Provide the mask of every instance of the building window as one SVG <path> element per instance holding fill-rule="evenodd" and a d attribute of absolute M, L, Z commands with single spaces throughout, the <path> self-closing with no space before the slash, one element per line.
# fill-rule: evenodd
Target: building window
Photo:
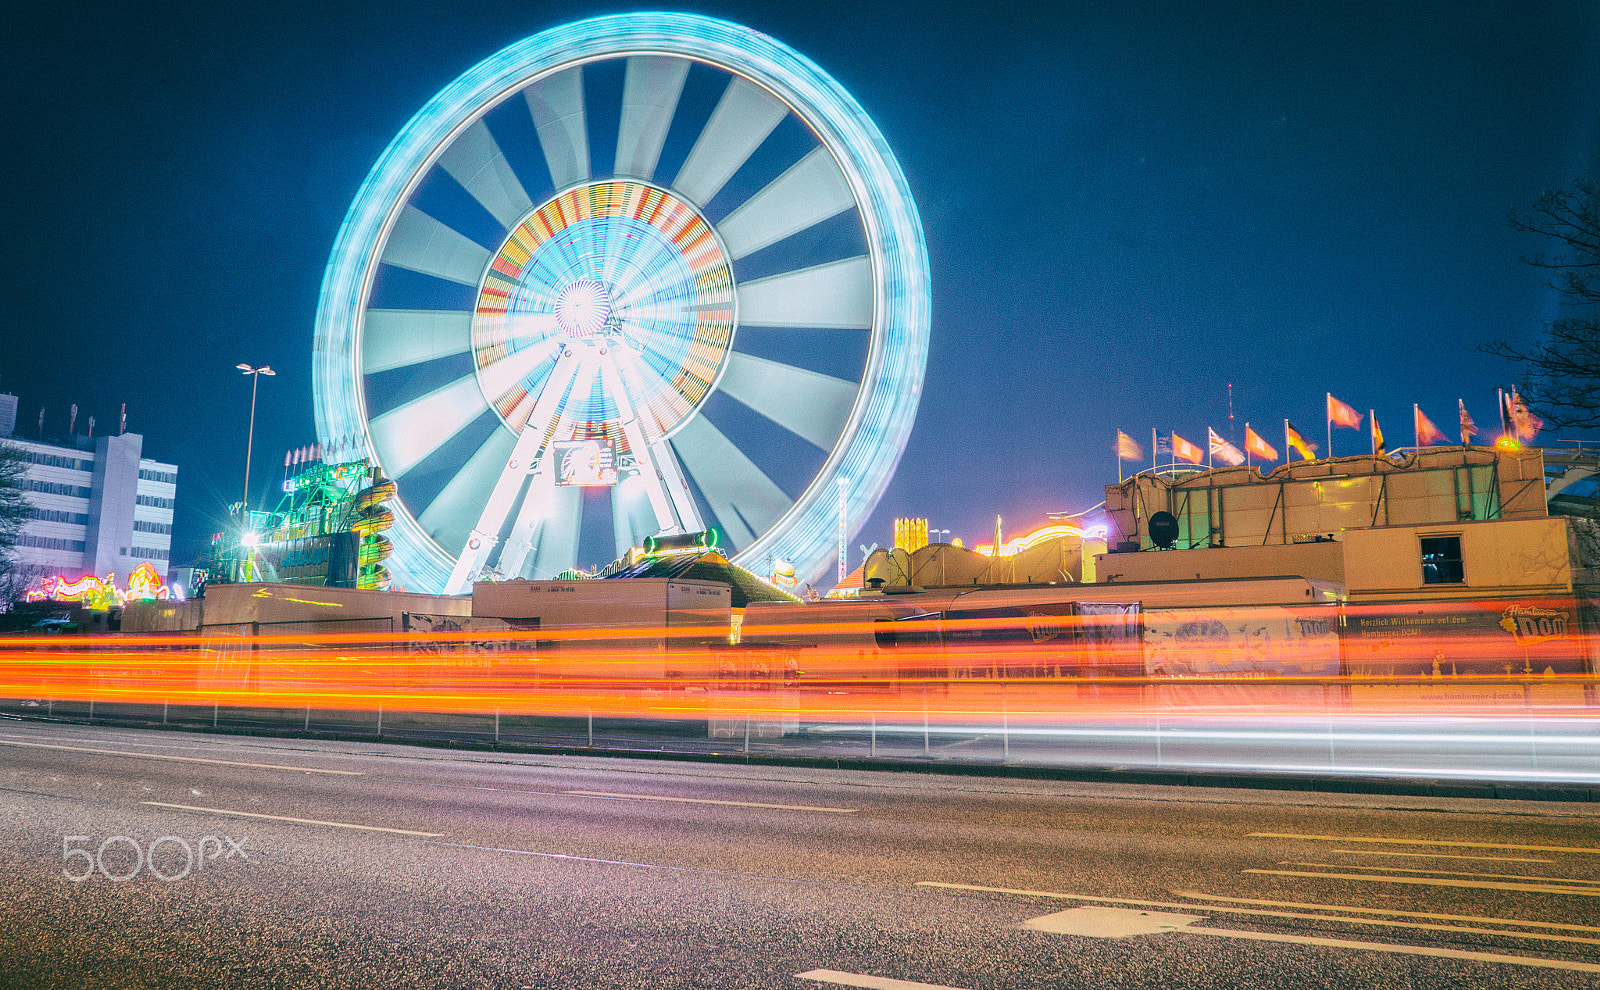
<path fill-rule="evenodd" d="M 1423 580 L 1424 585 L 1439 584 L 1464 584 L 1464 570 L 1459 536 L 1433 536 L 1420 539 Z"/>

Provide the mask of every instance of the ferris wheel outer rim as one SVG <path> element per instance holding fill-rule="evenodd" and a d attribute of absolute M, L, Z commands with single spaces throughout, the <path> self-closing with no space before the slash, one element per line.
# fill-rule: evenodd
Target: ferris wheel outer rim
<path fill-rule="evenodd" d="M 817 135 L 848 181 L 866 232 L 874 279 L 874 307 L 868 358 L 849 419 L 820 470 L 786 513 L 732 559 L 754 569 L 771 557 L 790 560 L 812 582 L 832 563 L 838 527 L 836 479 L 850 478 L 845 516 L 851 536 L 874 510 L 902 456 L 920 399 L 930 330 L 931 282 L 921 224 L 907 181 L 881 133 L 859 105 L 831 76 L 800 53 L 754 30 L 726 21 L 690 14 L 618 14 L 557 26 L 500 50 L 452 81 L 417 112 L 380 156 L 357 193 L 337 235 L 318 302 L 312 387 L 319 440 L 354 436 L 371 452 L 361 375 L 360 332 L 372 281 L 394 222 L 432 166 L 468 126 L 530 82 L 568 67 L 602 59 L 651 54 L 688 59 L 746 78 L 779 98 Z M 428 535 L 403 501 L 396 503 L 394 580 L 415 590 L 440 589 L 454 559 Z"/>

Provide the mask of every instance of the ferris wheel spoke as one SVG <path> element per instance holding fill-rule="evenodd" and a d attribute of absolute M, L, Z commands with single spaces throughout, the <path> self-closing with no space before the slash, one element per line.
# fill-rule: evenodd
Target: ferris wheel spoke
<path fill-rule="evenodd" d="M 384 263 L 476 288 L 479 280 L 491 257 L 490 251 L 408 203 L 403 209 L 389 238 L 381 259 Z"/>
<path fill-rule="evenodd" d="M 474 374 L 469 374 L 449 384 L 408 402 L 371 420 L 369 426 L 373 444 L 387 475 L 397 480 L 458 433 L 486 408 Z"/>
<path fill-rule="evenodd" d="M 472 313 L 467 311 L 389 310 L 374 309 L 366 311 L 361 338 L 363 373 L 369 374 L 401 368 L 467 353 L 471 348 Z"/>
<path fill-rule="evenodd" d="M 495 140 L 481 119 L 465 130 L 440 158 L 439 165 L 465 189 L 506 229 L 512 229 L 525 214 L 533 208 L 533 204 Z"/>
<path fill-rule="evenodd" d="M 581 66 L 575 66 L 545 77 L 523 90 L 555 188 L 560 190 L 588 179 L 591 173 L 586 114 L 584 103 Z"/>
<path fill-rule="evenodd" d="M 462 469 L 444 487 L 421 514 L 418 521 L 429 536 L 441 545 L 454 547 L 463 545 L 483 506 L 489 499 L 501 471 L 509 459 L 518 438 L 507 430 L 498 427 L 468 460 Z"/>
<path fill-rule="evenodd" d="M 831 450 L 843 432 L 859 389 L 857 384 L 813 371 L 733 351 L 729 357 L 718 388 L 726 394 L 822 450 Z"/>
<path fill-rule="evenodd" d="M 775 128 L 789 112 L 787 106 L 767 91 L 741 77 L 736 77 L 728 86 L 672 183 L 672 188 L 697 206 L 704 207 Z"/>
<path fill-rule="evenodd" d="M 736 260 L 830 218 L 855 205 L 854 197 L 844 175 L 826 148 L 819 146 L 716 224 L 731 259 Z"/>
<path fill-rule="evenodd" d="M 873 322 L 873 276 L 871 259 L 863 255 L 748 282 L 738 287 L 740 325 L 826 329 L 871 329 Z"/>
<path fill-rule="evenodd" d="M 521 348 L 502 359 L 481 368 L 480 377 L 483 394 L 498 402 L 527 377 L 536 373 L 548 365 L 552 368 L 560 353 L 562 345 L 558 339 L 549 338 L 533 346 Z"/>
<path fill-rule="evenodd" d="M 694 480 L 735 549 L 742 549 L 754 541 L 756 535 L 772 527 L 793 504 L 792 500 L 735 445 L 703 416 L 693 416 L 671 440 L 671 445 Z"/>
<path fill-rule="evenodd" d="M 627 60 L 614 172 L 620 176 L 631 176 L 648 181 L 652 178 L 678 103 L 690 63 L 684 59 L 655 56 L 637 56 Z"/>

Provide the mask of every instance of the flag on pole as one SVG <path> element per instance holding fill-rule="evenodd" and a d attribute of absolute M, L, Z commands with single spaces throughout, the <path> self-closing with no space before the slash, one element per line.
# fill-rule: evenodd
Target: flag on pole
<path fill-rule="evenodd" d="M 1116 438 L 1115 451 L 1120 461 L 1141 461 L 1144 455 L 1142 449 L 1138 443 L 1122 431 L 1118 430 Z"/>
<path fill-rule="evenodd" d="M 1414 403 L 1415 446 L 1419 448 L 1445 439 L 1445 435 L 1422 413 L 1419 406 Z"/>
<path fill-rule="evenodd" d="M 1229 466 L 1237 466 L 1245 462 L 1245 457 L 1243 452 L 1208 427 L 1209 447 L 1211 456 L 1216 460 Z"/>
<path fill-rule="evenodd" d="M 1268 461 L 1274 461 L 1278 459 L 1278 451 L 1262 439 L 1247 423 L 1245 431 L 1245 450 L 1249 453 Z"/>
<path fill-rule="evenodd" d="M 1173 433 L 1171 437 L 1172 452 L 1175 459 L 1182 460 L 1195 464 L 1201 463 L 1204 459 L 1204 451 L 1198 446 Z"/>
<path fill-rule="evenodd" d="M 1478 431 L 1474 422 L 1464 405 L 1464 400 L 1458 399 L 1461 440 L 1462 446 L 1470 445 L 1470 438 L 1475 435 Z"/>
<path fill-rule="evenodd" d="M 1372 447 L 1374 456 L 1385 456 L 1387 451 L 1384 437 L 1374 411 L 1369 411 L 1371 426 Z"/>
<path fill-rule="evenodd" d="M 1342 427 L 1359 429 L 1364 418 L 1357 410 L 1327 393 L 1327 417 L 1331 425 Z"/>
<path fill-rule="evenodd" d="M 1525 442 L 1532 441 L 1544 424 L 1542 419 L 1533 414 L 1517 391 L 1514 385 L 1511 391 L 1511 417 L 1516 437 L 1520 441 Z"/>
<path fill-rule="evenodd" d="M 1285 439 L 1286 447 L 1299 453 L 1304 460 L 1315 460 L 1316 446 L 1308 443 L 1294 426 L 1289 421 L 1285 419 Z"/>

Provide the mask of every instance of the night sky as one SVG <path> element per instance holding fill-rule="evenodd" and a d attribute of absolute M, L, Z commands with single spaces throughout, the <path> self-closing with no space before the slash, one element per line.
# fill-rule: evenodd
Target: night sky
<path fill-rule="evenodd" d="M 1506 214 L 1594 169 L 1600 158 L 1600 6 L 1576 3 L 1251 3 L 957 4 L 745 2 L 682 7 L 750 25 L 801 51 L 838 79 L 878 123 L 908 177 L 925 225 L 933 278 L 933 332 L 923 404 L 896 477 L 855 543 L 891 543 L 891 519 L 912 514 L 977 543 L 1003 514 L 1008 533 L 1097 503 L 1118 472 L 1111 445 L 1119 427 L 1148 447 L 1152 426 L 1203 443 L 1208 425 L 1239 438 L 1246 419 L 1280 449 L 1284 416 L 1321 445 L 1325 390 L 1380 419 L 1393 445 L 1410 444 L 1413 401 L 1452 435 L 1460 396 L 1481 425 L 1495 420 L 1494 389 L 1516 379 L 1512 368 L 1475 350 L 1485 340 L 1532 340 L 1557 310 L 1543 275 L 1518 261 L 1546 246 L 1506 227 Z M 47 437 L 65 435 L 71 403 L 104 434 L 127 402 L 129 430 L 146 434 L 145 455 L 180 465 L 174 564 L 199 556 L 242 483 L 250 384 L 235 363 L 270 364 L 280 376 L 262 380 L 253 488 L 277 484 L 285 449 L 312 443 L 311 347 L 319 287 L 338 225 L 371 165 L 402 126 L 441 87 L 500 48 L 551 26 L 628 7 L 520 2 L 218 3 L 26 4 L 8 14 L 2 77 L 0 390 L 20 395 L 19 432 L 31 437 L 42 405 Z M 1334 435 L 1336 455 L 1365 450 L 1365 435 L 1344 429 Z"/>

